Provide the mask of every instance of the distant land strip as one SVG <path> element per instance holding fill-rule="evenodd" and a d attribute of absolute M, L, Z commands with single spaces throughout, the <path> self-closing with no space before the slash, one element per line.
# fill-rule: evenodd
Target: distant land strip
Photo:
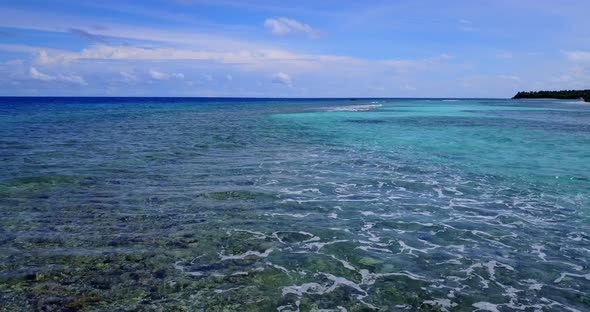
<path fill-rule="evenodd" d="M 590 102 L 590 90 L 563 90 L 559 91 L 532 91 L 528 92 L 524 91 L 518 92 L 512 99 L 537 99 L 541 98 L 564 99 L 582 99 L 586 102 Z"/>

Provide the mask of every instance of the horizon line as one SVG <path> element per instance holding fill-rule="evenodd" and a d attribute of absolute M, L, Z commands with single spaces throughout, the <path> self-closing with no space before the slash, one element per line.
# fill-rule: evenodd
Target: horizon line
<path fill-rule="evenodd" d="M 465 100 L 472 99 L 496 99 L 500 100 L 509 99 L 514 99 L 509 97 L 251 97 L 229 96 L 81 96 L 59 95 L 0 95 L 0 98 L 184 98 L 188 99 L 192 98 L 197 99 L 345 99 L 350 100 L 379 99 L 383 100 L 392 99 L 461 99 Z"/>

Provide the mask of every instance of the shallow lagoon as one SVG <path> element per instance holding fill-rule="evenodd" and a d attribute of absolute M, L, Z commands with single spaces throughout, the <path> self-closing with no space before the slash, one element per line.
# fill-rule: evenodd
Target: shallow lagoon
<path fill-rule="evenodd" d="M 0 306 L 9 311 L 53 310 L 164 311 L 174 310 L 277 311 L 315 310 L 348 311 L 393 310 L 590 311 L 590 106 L 564 101 L 459 100 L 270 100 L 222 99 L 38 99 L 0 98 L 0 281 Z"/>

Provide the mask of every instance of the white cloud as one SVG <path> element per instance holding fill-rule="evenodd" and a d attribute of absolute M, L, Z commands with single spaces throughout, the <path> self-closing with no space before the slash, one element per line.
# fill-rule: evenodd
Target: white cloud
<path fill-rule="evenodd" d="M 60 75 L 56 77 L 59 78 L 57 79 L 65 82 L 68 82 L 81 85 L 87 85 L 86 81 L 80 76 L 76 75 Z"/>
<path fill-rule="evenodd" d="M 553 85 L 558 85 L 560 89 L 588 88 L 587 87 L 590 80 L 590 76 L 585 67 L 581 65 L 577 65 L 569 67 L 563 70 L 560 75 L 554 77 L 550 80 Z"/>
<path fill-rule="evenodd" d="M 224 64 L 233 64 L 256 70 L 265 70 L 274 69 L 279 65 L 292 71 L 306 71 L 337 66 L 343 70 L 357 71 L 359 67 L 376 66 L 380 68 L 387 66 L 401 72 L 424 70 L 430 69 L 449 60 L 451 56 L 444 54 L 429 58 L 419 59 L 402 59 L 368 60 L 347 56 L 316 54 L 301 54 L 279 49 L 243 50 L 229 52 L 196 50 L 168 48 L 146 48 L 127 46 L 116 46 L 97 44 L 77 52 L 45 49 L 26 46 L 4 45 L 0 43 L 0 50 L 16 51 L 34 53 L 42 57 L 44 64 L 81 62 L 91 60 L 178 61 L 190 60 L 208 62 L 216 62 Z M 173 79 L 182 79 L 181 74 L 168 75 L 157 72 L 149 74 L 154 80 Z"/>
<path fill-rule="evenodd" d="M 575 80 L 572 76 L 568 75 L 561 75 L 555 79 L 556 82 L 565 83 L 569 83 L 575 81 Z"/>
<path fill-rule="evenodd" d="M 43 81 L 48 82 L 54 81 L 58 81 L 76 84 L 83 85 L 87 85 L 87 82 L 81 76 L 75 75 L 62 75 L 62 74 L 55 76 L 46 74 L 41 72 L 34 67 L 29 68 L 29 76 L 31 79 Z"/>
<path fill-rule="evenodd" d="M 61 64 L 94 60 L 171 61 L 183 61 L 190 60 L 206 62 L 216 62 L 224 64 L 233 64 L 252 69 L 266 69 L 275 68 L 278 64 L 295 67 L 299 70 L 315 68 L 322 63 L 335 62 L 343 64 L 364 63 L 364 60 L 344 56 L 313 54 L 300 54 L 278 49 L 240 50 L 227 52 L 168 48 L 147 48 L 127 46 L 114 46 L 102 44 L 96 44 L 79 51 L 54 50 L 27 46 L 0 44 L 0 50 L 15 51 L 34 54 L 41 59 L 37 61 L 40 65 Z"/>
<path fill-rule="evenodd" d="M 155 70 L 150 70 L 149 73 L 151 79 L 156 80 L 181 80 L 185 78 L 184 74 L 180 73 L 173 73 L 169 74 L 160 72 Z"/>
<path fill-rule="evenodd" d="M 522 80 L 519 76 L 511 75 L 499 75 L 498 78 L 511 81 L 517 82 L 521 82 Z"/>
<path fill-rule="evenodd" d="M 35 67 L 31 67 L 29 71 L 30 76 L 32 79 L 44 81 L 52 81 L 56 80 L 56 76 L 52 76 L 39 72 Z"/>
<path fill-rule="evenodd" d="M 584 66 L 580 65 L 576 65 L 568 68 L 568 72 L 573 75 L 579 76 L 581 75 L 585 75 L 586 71 L 586 69 Z"/>
<path fill-rule="evenodd" d="M 0 44 L 0 50 L 5 50 L 26 52 L 33 51 L 38 54 L 38 63 L 43 64 L 47 64 L 59 62 L 65 63 L 83 60 L 188 60 L 217 61 L 223 63 L 252 63 L 256 62 L 297 60 L 313 58 L 317 56 L 296 54 L 287 51 L 275 49 L 251 50 L 241 50 L 233 52 L 225 52 L 168 48 L 155 48 L 151 49 L 145 48 L 126 46 L 93 45 L 92 47 L 84 49 L 79 52 L 74 52 L 59 50 L 54 50 L 49 53 L 44 50 L 39 50 L 32 47 L 22 46 L 15 47 Z M 319 56 L 323 58 L 330 58 L 330 56 Z"/>
<path fill-rule="evenodd" d="M 292 81 L 291 77 L 287 74 L 282 72 L 281 72 L 274 74 L 272 77 L 272 81 L 273 83 L 282 84 L 290 87 L 291 85 L 292 87 Z"/>
<path fill-rule="evenodd" d="M 478 29 L 474 27 L 472 22 L 469 20 L 463 19 L 461 19 L 458 21 L 459 25 L 459 30 L 469 32 L 474 31 Z"/>
<path fill-rule="evenodd" d="M 573 61 L 586 62 L 590 62 L 590 52 L 584 51 L 567 51 L 563 52 L 569 60 Z"/>
<path fill-rule="evenodd" d="M 310 25 L 302 23 L 293 19 L 288 18 L 284 17 L 278 17 L 276 18 L 269 18 L 265 20 L 264 25 L 266 28 L 270 30 L 273 34 L 282 36 L 292 34 L 304 34 L 312 38 L 317 38 L 318 32 L 311 27 Z"/>
<path fill-rule="evenodd" d="M 134 74 L 123 71 L 122 71 L 119 73 L 123 80 L 124 81 L 128 83 L 132 83 L 138 81 L 137 76 L 134 75 Z"/>
<path fill-rule="evenodd" d="M 496 56 L 497 59 L 511 59 L 513 58 L 513 54 L 510 52 L 499 52 L 501 53 L 497 53 Z"/>
<path fill-rule="evenodd" d="M 407 91 L 417 91 L 417 88 L 411 85 L 407 84 L 403 85 L 400 88 Z"/>
<path fill-rule="evenodd" d="M 39 51 L 39 54 L 37 58 L 37 63 L 44 65 L 50 64 L 55 62 L 56 60 L 49 57 L 47 52 L 48 51 L 43 50 Z"/>
<path fill-rule="evenodd" d="M 227 74 L 219 71 L 219 64 L 224 64 L 223 71 L 235 71 L 282 85 L 301 88 L 308 84 L 315 85 L 326 79 L 342 86 L 336 89 L 340 91 L 361 90 L 359 94 L 371 95 L 366 86 L 357 86 L 356 79 L 369 80 L 376 76 L 386 80 L 409 75 L 419 75 L 423 72 L 446 72 L 453 64 L 448 62 L 452 57 L 444 53 L 429 58 L 405 59 L 366 59 L 340 55 L 312 54 L 296 53 L 279 49 L 224 51 L 213 50 L 209 51 L 174 48 L 150 48 L 96 44 L 79 51 L 68 51 L 26 46 L 9 46 L 0 44 L 0 50 L 7 49 L 20 51 L 38 56 L 41 50 L 46 50 L 46 58 L 55 62 L 51 68 L 53 72 L 61 68 L 68 70 L 77 68 L 98 76 L 104 76 L 106 71 L 113 74 L 110 68 L 119 68 L 114 73 L 117 80 L 143 88 L 151 82 L 168 80 L 185 81 L 182 85 L 186 85 L 188 70 L 193 75 L 201 75 L 200 80 L 194 83 L 207 83 L 204 73 L 210 73 L 217 82 L 234 80 L 235 76 L 228 78 Z M 125 66 L 121 68 L 122 60 L 131 61 L 138 66 L 147 68 L 141 75 Z M 317 93 L 323 88 L 313 87 L 313 94 L 319 96 L 335 96 L 335 93 Z M 292 76 L 311 78 L 301 82 L 293 81 Z M 47 69 L 40 65 L 35 67 L 45 73 Z M 295 95 L 300 89 L 288 88 Z M 254 82 L 241 81 L 243 85 L 254 84 Z M 398 81 L 397 86 L 403 86 L 406 81 Z M 215 83 L 211 88 L 218 88 Z M 247 92 L 236 89 L 236 92 Z M 163 67 L 158 69 L 155 64 Z"/>

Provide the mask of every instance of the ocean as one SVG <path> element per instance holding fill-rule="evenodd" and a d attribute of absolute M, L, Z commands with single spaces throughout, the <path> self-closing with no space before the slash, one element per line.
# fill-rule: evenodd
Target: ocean
<path fill-rule="evenodd" d="M 0 310 L 11 311 L 414 311 L 590 311 L 590 105 L 560 100 L 445 99 L 277 99 L 201 98 L 0 98 Z"/>

